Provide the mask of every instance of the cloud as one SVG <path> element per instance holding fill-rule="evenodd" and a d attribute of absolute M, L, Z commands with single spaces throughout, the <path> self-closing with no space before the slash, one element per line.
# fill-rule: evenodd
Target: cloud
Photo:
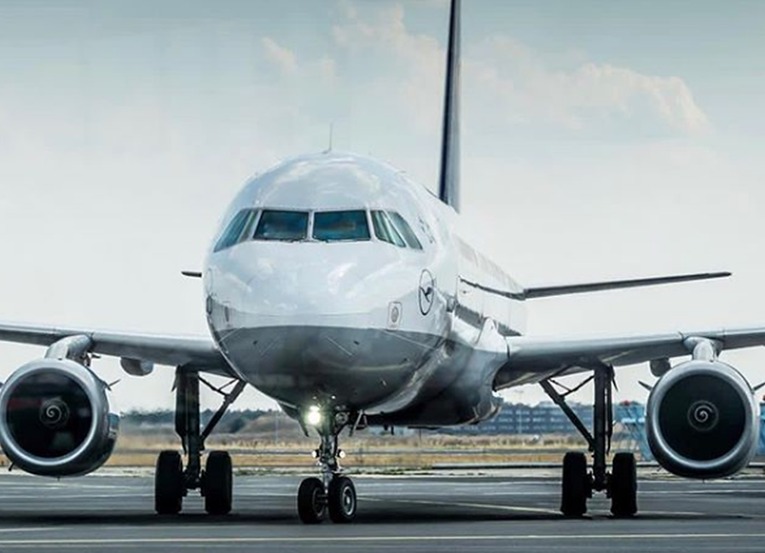
<path fill-rule="evenodd" d="M 324 56 L 318 62 L 318 70 L 323 82 L 327 84 L 333 84 L 337 76 L 337 64 L 334 59 Z"/>
<path fill-rule="evenodd" d="M 709 123 L 707 116 L 695 101 L 689 87 L 681 78 L 674 76 L 665 77 L 644 74 L 624 67 L 585 61 L 564 69 L 554 70 L 530 48 L 507 37 L 495 36 L 485 41 L 478 49 L 481 57 L 468 61 L 468 76 L 477 80 L 478 89 L 492 93 L 503 105 L 506 114 L 516 119 L 538 119 L 576 129 L 582 129 L 592 123 L 612 118 L 629 119 L 643 124 L 646 116 L 650 123 L 657 123 L 681 133 L 694 134 L 707 130 Z"/>
<path fill-rule="evenodd" d="M 600 128 L 611 121 L 627 121 L 643 130 L 689 134 L 701 133 L 709 128 L 709 121 L 684 80 L 676 76 L 657 76 L 606 63 L 597 63 L 583 59 L 581 53 L 540 54 L 527 45 L 507 36 L 491 36 L 475 45 L 465 44 L 468 53 L 463 62 L 463 86 L 466 103 L 493 120 L 501 116 L 507 124 L 544 123 L 576 131 Z M 373 51 L 393 57 L 399 68 L 391 87 L 398 90 L 398 95 L 420 129 L 437 129 L 445 59 L 445 53 L 440 43 L 432 36 L 410 32 L 406 25 L 404 8 L 398 4 L 371 12 L 346 9 L 347 21 L 332 28 L 336 45 L 358 55 Z"/>
<path fill-rule="evenodd" d="M 435 128 L 432 113 L 434 101 L 440 97 L 441 82 L 444 68 L 444 54 L 436 38 L 425 34 L 414 34 L 409 32 L 405 24 L 405 10 L 399 3 L 379 9 L 371 22 L 365 21 L 356 11 L 347 23 L 333 26 L 333 35 L 336 45 L 362 56 L 367 49 L 379 49 L 385 55 L 393 55 L 396 63 L 405 74 L 400 77 L 394 74 L 390 87 L 396 91 L 400 99 L 412 114 L 414 123 L 423 130 Z"/>
<path fill-rule="evenodd" d="M 298 68 L 297 56 L 293 51 L 286 47 L 279 45 L 276 41 L 269 37 L 264 37 L 261 41 L 264 48 L 267 59 L 279 68 L 281 72 L 288 75 L 292 75 L 297 72 Z"/>
<path fill-rule="evenodd" d="M 358 11 L 352 0 L 338 0 L 337 5 L 341 13 L 347 18 L 351 19 L 355 19 L 358 15 Z"/>

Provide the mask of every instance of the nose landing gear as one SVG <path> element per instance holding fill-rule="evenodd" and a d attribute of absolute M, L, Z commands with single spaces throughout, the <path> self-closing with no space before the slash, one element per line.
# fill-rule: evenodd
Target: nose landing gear
<path fill-rule="evenodd" d="M 339 447 L 339 434 L 347 424 L 348 416 L 344 413 L 338 413 L 333 420 L 321 421 L 317 416 L 315 425 L 320 434 L 321 442 L 314 454 L 322 471 L 321 478 L 311 477 L 302 481 L 298 491 L 297 506 L 300 520 L 308 525 L 322 522 L 328 516 L 334 523 L 349 523 L 355 519 L 357 511 L 357 497 L 355 487 L 351 479 L 342 475 L 339 459 L 344 456 Z M 309 417 L 318 411 L 309 411 Z"/>

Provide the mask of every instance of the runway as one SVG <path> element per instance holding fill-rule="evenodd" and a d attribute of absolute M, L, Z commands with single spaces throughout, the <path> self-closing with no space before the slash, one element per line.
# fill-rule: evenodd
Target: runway
<path fill-rule="evenodd" d="M 224 518 L 210 517 L 203 513 L 201 499 L 194 494 L 185 500 L 183 515 L 161 519 L 153 514 L 153 479 L 148 475 L 125 475 L 105 473 L 79 479 L 55 481 L 14 474 L 0 475 L 0 552 L 19 551 L 51 552 L 71 549 L 79 551 L 139 551 L 146 552 L 191 551 L 367 552 L 414 551 L 464 552 L 525 551 L 638 551 L 765 551 L 765 478 L 752 478 L 709 483 L 652 478 L 640 481 L 640 516 L 629 520 L 611 519 L 605 498 L 593 499 L 589 516 L 580 520 L 567 520 L 558 513 L 558 479 L 532 473 L 527 476 L 435 476 L 355 477 L 359 498 L 359 519 L 350 525 L 303 526 L 296 517 L 295 495 L 301 476 L 237 476 L 234 513 Z"/>

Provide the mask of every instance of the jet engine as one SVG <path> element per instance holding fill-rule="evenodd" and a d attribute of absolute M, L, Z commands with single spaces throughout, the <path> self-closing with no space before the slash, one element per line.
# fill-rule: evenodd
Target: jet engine
<path fill-rule="evenodd" d="M 117 436 L 119 417 L 110 406 L 108 386 L 88 368 L 71 360 L 45 358 L 27 364 L 16 370 L 0 389 L 0 444 L 5 454 L 14 465 L 32 474 L 57 477 L 83 475 L 99 468 L 111 455 Z"/>
<path fill-rule="evenodd" d="M 647 438 L 655 458 L 663 468 L 676 475 L 700 479 L 722 478 L 734 474 L 747 466 L 755 454 L 759 435 L 759 406 L 750 385 L 736 369 L 718 360 L 691 360 L 671 369 L 659 380 L 649 396 L 646 414 Z"/>

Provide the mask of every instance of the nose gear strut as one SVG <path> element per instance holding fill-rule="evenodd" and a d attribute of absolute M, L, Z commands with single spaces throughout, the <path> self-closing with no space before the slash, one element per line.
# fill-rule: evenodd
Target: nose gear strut
<path fill-rule="evenodd" d="M 339 435 L 351 419 L 347 412 L 341 411 L 330 417 L 321 417 L 321 423 L 315 426 L 321 439 L 318 449 L 314 453 L 321 471 L 321 478 L 312 477 L 304 480 L 299 487 L 297 502 L 299 518 L 306 524 L 314 524 L 322 522 L 328 514 L 332 521 L 338 523 L 347 523 L 354 520 L 357 512 L 357 497 L 354 484 L 351 479 L 343 475 L 339 460 L 343 455 L 339 447 Z"/>

